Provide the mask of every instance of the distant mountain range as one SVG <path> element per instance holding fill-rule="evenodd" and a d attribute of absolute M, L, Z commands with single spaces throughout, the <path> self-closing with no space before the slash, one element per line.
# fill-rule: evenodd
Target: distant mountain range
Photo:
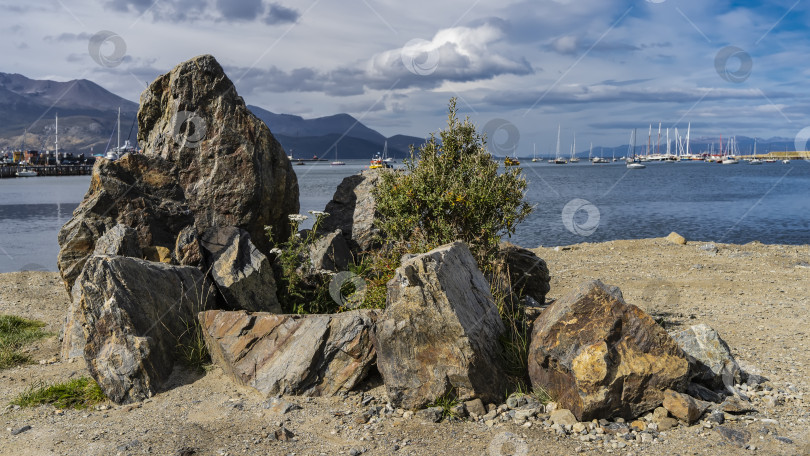
<path fill-rule="evenodd" d="M 18 149 L 52 150 L 54 146 L 55 114 L 59 115 L 59 146 L 61 151 L 87 154 L 92 150 L 96 153 L 103 153 L 109 144 L 114 147 L 117 140 L 113 135 L 119 106 L 121 110 L 121 140 L 130 139 L 134 142 L 137 135 L 137 126 L 134 122 L 139 105 L 114 94 L 86 79 L 63 82 L 31 79 L 19 74 L 0 73 L 0 152 Z M 250 110 L 268 125 L 271 131 L 287 152 L 297 158 L 310 158 L 314 156 L 334 160 L 336 147 L 339 159 L 367 159 L 382 150 L 387 140 L 389 157 L 402 158 L 409 154 L 409 145 L 423 143 L 425 139 L 401 135 L 387 138 L 348 114 L 341 114 L 307 120 L 299 116 L 274 113 L 256 106 L 248 106 Z"/>

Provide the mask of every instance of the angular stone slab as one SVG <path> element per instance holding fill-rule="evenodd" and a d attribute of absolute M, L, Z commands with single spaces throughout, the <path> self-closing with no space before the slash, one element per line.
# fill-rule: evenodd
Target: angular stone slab
<path fill-rule="evenodd" d="M 212 360 L 237 382 L 252 387 L 266 395 L 287 394 L 310 396 L 327 396 L 350 390 L 363 380 L 376 359 L 370 336 L 376 315 L 374 310 L 357 310 L 345 313 L 326 315 L 280 315 L 239 311 L 209 311 L 200 313 L 199 318 Z"/>

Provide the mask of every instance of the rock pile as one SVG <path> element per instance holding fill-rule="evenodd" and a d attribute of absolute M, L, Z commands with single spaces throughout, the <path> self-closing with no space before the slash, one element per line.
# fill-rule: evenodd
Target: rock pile
<path fill-rule="evenodd" d="M 298 212 L 298 182 L 283 148 L 273 137 L 267 126 L 250 112 L 217 61 L 208 54 L 184 62 L 156 80 L 143 92 L 138 117 L 139 142 L 144 153 L 127 155 L 116 161 L 98 160 L 85 198 L 59 233 L 58 266 L 72 301 L 64 329 L 62 355 L 66 358 L 83 356 L 105 394 L 117 402 L 140 400 L 160 390 L 176 361 L 175 351 L 182 336 L 195 326 L 196 313 L 211 307 L 276 312 L 281 311 L 277 300 L 265 226 L 283 235 L 289 231 L 288 214 Z"/>

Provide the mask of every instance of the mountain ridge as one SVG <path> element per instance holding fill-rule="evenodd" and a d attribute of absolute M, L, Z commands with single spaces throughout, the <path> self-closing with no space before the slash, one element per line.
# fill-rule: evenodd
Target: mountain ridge
<path fill-rule="evenodd" d="M 87 79 L 76 79 L 62 82 L 45 79 L 33 79 L 17 73 L 0 73 L 0 150 L 27 149 L 48 150 L 54 148 L 55 116 L 59 115 L 59 143 L 61 151 L 77 153 L 103 153 L 113 140 L 119 106 L 121 109 L 121 140 L 137 138 L 137 125 L 133 124 L 139 105 L 118 95 Z M 249 109 L 266 124 L 288 153 L 305 158 L 313 156 L 324 157 L 335 154 L 334 148 L 337 143 L 341 159 L 365 159 L 382 150 L 387 139 L 389 155 L 396 158 L 408 156 L 408 144 L 422 144 L 423 139 L 404 135 L 396 135 L 388 138 L 346 113 L 308 119 L 293 114 L 277 114 L 259 106 L 247 105 Z"/>

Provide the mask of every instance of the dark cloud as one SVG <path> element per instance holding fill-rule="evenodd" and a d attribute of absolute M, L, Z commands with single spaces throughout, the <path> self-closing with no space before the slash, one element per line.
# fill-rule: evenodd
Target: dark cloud
<path fill-rule="evenodd" d="M 577 90 L 544 92 L 510 91 L 491 93 L 482 98 L 485 102 L 497 106 L 507 106 L 513 108 L 528 108 L 532 106 L 559 105 L 571 105 L 593 103 L 681 103 L 703 101 L 754 100 L 763 100 L 761 91 L 754 89 L 720 89 L 704 88 L 664 89 L 651 87 L 634 89 L 618 89 L 613 86 L 591 86 L 581 87 Z M 769 98 L 774 99 L 791 98 L 795 95 L 785 92 L 775 92 L 766 94 Z"/>
<path fill-rule="evenodd" d="M 610 80 L 601 81 L 600 85 L 617 86 L 622 86 L 633 85 L 654 80 L 651 78 L 644 79 L 637 79 L 620 81 Z"/>
<path fill-rule="evenodd" d="M 185 0 L 107 0 L 105 6 L 109 9 L 121 12 L 130 12 L 138 14 L 148 14 L 154 21 L 190 22 L 201 20 L 226 21 L 233 22 L 260 20 L 271 25 L 294 22 L 301 16 L 297 11 L 274 2 L 267 2 L 263 0 L 207 0 L 203 1 Z"/>
<path fill-rule="evenodd" d="M 272 25 L 295 22 L 300 18 L 300 13 L 293 9 L 285 7 L 277 3 L 271 3 L 269 5 L 267 13 L 263 19 L 265 23 Z"/>
<path fill-rule="evenodd" d="M 263 11 L 263 6 L 261 0 L 242 0 L 238 1 L 226 0 L 216 0 L 216 8 L 222 16 L 224 20 L 245 20 L 250 21 L 256 19 Z"/>
<path fill-rule="evenodd" d="M 44 37 L 44 41 L 49 42 L 59 42 L 82 41 L 89 41 L 93 35 L 89 33 L 83 32 L 78 34 L 74 33 L 62 33 L 56 36 L 49 35 Z"/>

